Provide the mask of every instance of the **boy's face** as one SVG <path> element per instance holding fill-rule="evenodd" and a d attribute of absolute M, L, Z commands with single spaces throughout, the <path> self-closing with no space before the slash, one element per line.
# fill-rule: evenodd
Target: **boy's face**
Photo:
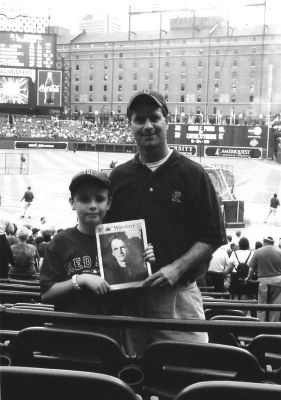
<path fill-rule="evenodd" d="M 79 226 L 86 233 L 92 230 L 90 229 L 102 223 L 102 221 L 106 214 L 110 206 L 109 190 L 105 187 L 101 185 L 94 185 L 88 182 L 85 182 L 78 187 L 70 201 L 73 210 L 76 210 Z"/>

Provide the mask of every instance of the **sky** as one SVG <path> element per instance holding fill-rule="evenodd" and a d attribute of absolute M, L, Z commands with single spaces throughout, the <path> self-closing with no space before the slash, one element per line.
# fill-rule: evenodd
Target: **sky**
<path fill-rule="evenodd" d="M 267 23 L 271 22 L 275 23 L 279 22 L 281 9 L 281 2 L 280 0 L 172 0 L 96 0 L 80 0 L 76 2 L 68 0 L 0 0 L 0 13 L 5 14 L 11 17 L 19 14 L 46 17 L 50 16 L 51 25 L 59 25 L 70 29 L 73 34 L 79 32 L 79 19 L 86 14 L 103 13 L 110 13 L 118 17 L 123 31 L 128 30 L 129 21 L 128 14 L 129 6 L 131 6 L 133 11 L 169 10 L 173 10 L 186 8 L 197 9 L 201 8 L 201 10 L 196 12 L 204 15 L 204 13 L 225 16 L 229 13 L 230 18 L 234 24 L 239 22 L 248 23 L 263 23 L 264 6 L 241 8 L 243 4 L 262 4 L 266 1 L 267 5 Z M 159 27 L 159 14 L 136 15 L 132 16 L 131 25 L 131 30 L 157 30 Z M 163 13 L 163 28 L 165 28 L 170 17 L 183 16 L 191 16 L 190 12 L 173 12 Z"/>

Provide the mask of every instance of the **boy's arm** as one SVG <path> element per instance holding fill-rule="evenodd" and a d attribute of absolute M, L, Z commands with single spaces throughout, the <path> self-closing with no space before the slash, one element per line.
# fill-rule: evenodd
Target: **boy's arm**
<path fill-rule="evenodd" d="M 92 274 L 81 274 L 77 276 L 77 280 L 78 288 L 75 288 L 72 281 L 72 278 L 62 282 L 57 282 L 46 291 L 42 296 L 43 301 L 50 304 L 54 303 L 62 297 L 74 291 L 81 290 L 82 292 L 84 288 L 88 288 L 88 289 L 93 291 L 97 295 L 102 295 L 107 293 L 110 289 L 109 284 L 104 280 L 100 276 Z"/>

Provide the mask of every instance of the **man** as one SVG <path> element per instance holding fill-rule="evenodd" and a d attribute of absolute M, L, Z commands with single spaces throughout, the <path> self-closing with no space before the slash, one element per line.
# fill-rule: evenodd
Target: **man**
<path fill-rule="evenodd" d="M 21 218 L 24 218 L 26 214 L 27 209 L 29 208 L 34 198 L 33 192 L 31 191 L 31 187 L 29 186 L 28 185 L 27 189 L 23 195 L 22 199 L 20 201 L 24 200 L 25 202 L 24 209 L 24 213 Z"/>
<path fill-rule="evenodd" d="M 152 268 L 153 274 L 145 280 L 145 290 L 136 291 L 131 299 L 132 315 L 161 318 L 204 319 L 201 295 L 195 281 L 206 272 L 207 264 L 214 250 L 224 242 L 225 231 L 216 193 L 208 175 L 202 167 L 169 147 L 166 140 L 168 125 L 168 107 L 162 95 L 153 91 L 142 91 L 133 96 L 128 105 L 127 113 L 132 133 L 136 141 L 139 151 L 132 160 L 113 169 L 110 176 L 112 187 L 112 205 L 108 215 L 110 222 L 144 218 L 146 225 L 148 240 L 153 246 L 156 260 Z M 183 341 L 191 340 L 204 342 L 208 340 L 206 333 L 198 332 L 187 333 L 162 331 L 150 332 L 146 335 L 152 335 L 147 342 L 162 339 L 175 339 Z M 134 344 L 144 343 L 144 332 Z"/>
<path fill-rule="evenodd" d="M 23 153 L 21 153 L 20 160 L 20 170 L 21 174 L 24 168 L 25 170 L 25 166 L 26 160 Z"/>
<path fill-rule="evenodd" d="M 112 256 L 113 261 L 106 265 L 104 269 L 105 279 L 110 285 L 115 284 L 132 282 L 136 281 L 143 280 L 148 276 L 148 272 L 145 266 L 144 260 L 141 252 L 137 255 L 136 253 L 133 258 L 130 254 L 129 246 L 128 246 L 126 238 L 120 234 L 116 234 L 111 237 L 110 242 L 110 248 Z"/>
<path fill-rule="evenodd" d="M 265 304 L 267 303 L 268 286 L 270 283 L 274 286 L 281 286 L 281 250 L 274 246 L 274 241 L 272 237 L 269 236 L 263 239 L 263 246 L 255 251 L 251 261 L 249 271 L 247 276 L 246 281 L 250 279 L 255 271 L 257 274 L 259 282 L 258 297 L 258 303 Z M 280 311 L 270 312 L 269 320 L 272 322 L 278 322 L 280 317 Z M 274 300 L 275 303 L 280 304 L 281 302 L 281 287 L 279 291 L 279 289 L 275 291 L 276 297 Z M 265 311 L 258 311 L 257 315 L 261 321 L 265 321 Z"/>
<path fill-rule="evenodd" d="M 273 220 L 276 225 L 277 221 L 277 207 L 280 206 L 280 202 L 278 198 L 277 193 L 274 193 L 273 197 L 270 200 L 270 207 L 269 212 L 264 222 L 265 224 L 272 213 Z"/>
<path fill-rule="evenodd" d="M 209 266 L 206 277 L 208 286 L 214 286 L 215 291 L 222 292 L 228 289 L 230 284 L 230 276 L 228 273 L 229 263 L 230 265 L 229 257 L 227 251 L 225 250 L 225 246 L 220 246 L 213 254 Z"/>

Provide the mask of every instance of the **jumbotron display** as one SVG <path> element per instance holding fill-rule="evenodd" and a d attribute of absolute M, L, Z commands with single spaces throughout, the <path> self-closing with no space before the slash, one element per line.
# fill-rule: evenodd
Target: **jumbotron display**
<path fill-rule="evenodd" d="M 55 67 L 56 41 L 56 36 L 49 34 L 21 33 L 23 32 L 8 32 L 0 31 L 0 65 L 5 66 L 22 67 L 51 69 Z"/>
<path fill-rule="evenodd" d="M 11 104 L 24 105 L 28 105 L 29 101 L 29 79 L 24 77 L 16 77 L 12 76 L 8 77 L 4 76 L 0 76 L 0 104 Z"/>

